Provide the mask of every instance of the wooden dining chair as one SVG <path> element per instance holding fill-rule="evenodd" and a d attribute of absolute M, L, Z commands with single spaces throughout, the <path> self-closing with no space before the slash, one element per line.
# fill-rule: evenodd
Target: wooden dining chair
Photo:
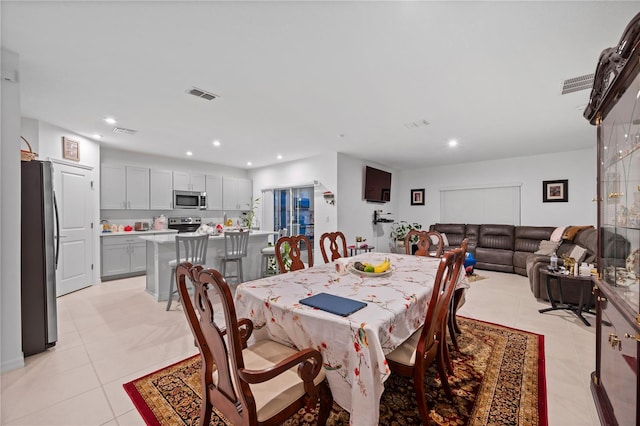
<path fill-rule="evenodd" d="M 455 288 L 451 303 L 449 308 L 448 323 L 449 334 L 454 348 L 458 353 L 460 350 L 457 340 L 457 334 L 462 333 L 457 323 L 456 317 L 456 313 L 459 308 L 465 292 L 466 292 L 466 288 Z M 459 259 L 456 265 L 458 268 L 462 268 L 462 272 L 458 272 L 458 276 L 465 274 L 464 269 L 464 261 L 467 249 L 468 239 L 466 238 L 462 241 L 460 249 L 462 253 L 462 259 Z"/>
<path fill-rule="evenodd" d="M 444 249 L 444 243 L 442 235 L 436 231 L 431 231 L 417 230 L 413 229 L 406 234 L 405 241 L 405 250 L 406 254 L 413 254 L 420 256 L 435 257 L 441 257 Z M 411 242 L 415 237 L 417 237 L 417 249 L 414 254 L 412 252 L 413 246 Z M 435 251 L 430 248 L 435 244 Z M 432 243 L 434 239 L 438 242 L 436 243 Z"/>
<path fill-rule="evenodd" d="M 424 325 L 419 329 L 408 339 L 386 356 L 389 367 L 393 373 L 412 378 L 416 395 L 419 414 L 424 425 L 430 424 L 429 411 L 426 396 L 424 378 L 429 365 L 437 360 L 438 371 L 443 388 L 448 397 L 452 398 L 452 393 L 448 383 L 447 375 L 442 357 L 441 341 L 442 322 L 446 315 L 447 309 L 457 278 L 455 265 L 461 250 L 456 250 L 445 253 L 441 259 L 436 275 L 431 297 L 428 306 Z"/>
<path fill-rule="evenodd" d="M 323 233 L 320 238 L 320 247 L 324 262 L 327 263 L 331 262 L 339 258 L 347 257 L 347 248 L 346 239 L 343 233 L 339 231 L 328 233 Z M 329 249 L 330 259 L 327 252 Z"/>
<path fill-rule="evenodd" d="M 199 422 L 201 426 L 209 426 L 213 407 L 228 419 L 231 425 L 279 425 L 302 408 L 314 409 L 319 401 L 318 424 L 325 424 L 333 404 L 333 397 L 326 381 L 321 354 L 318 350 L 309 348 L 299 351 L 271 340 L 261 340 L 248 347 L 248 340 L 253 330 L 252 320 L 237 317 L 230 288 L 221 274 L 213 269 L 207 269 L 184 262 L 177 267 L 178 288 L 183 300 L 185 314 L 202 357 L 201 376 L 202 399 Z M 224 313 L 224 323 L 219 323 L 214 314 L 214 305 L 211 300 L 212 293 L 220 297 L 221 305 L 219 309 Z M 192 300 L 188 292 L 187 281 L 191 282 L 196 289 Z"/>
<path fill-rule="evenodd" d="M 296 236 L 285 236 L 278 239 L 276 243 L 276 258 L 280 272 L 284 273 L 289 271 L 293 271 L 303 269 L 307 267 L 302 259 L 302 245 L 306 250 L 308 263 L 308 267 L 313 267 L 313 248 L 308 238 L 303 235 L 298 235 Z"/>

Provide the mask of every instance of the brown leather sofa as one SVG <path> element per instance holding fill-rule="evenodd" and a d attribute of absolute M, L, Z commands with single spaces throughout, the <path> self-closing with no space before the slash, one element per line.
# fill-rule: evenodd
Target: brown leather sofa
<path fill-rule="evenodd" d="M 468 251 L 472 252 L 477 262 L 474 268 L 513 273 L 529 277 L 531 289 L 535 297 L 548 300 L 546 288 L 546 277 L 540 273 L 540 269 L 549 267 L 550 256 L 534 254 L 539 249 L 540 241 L 549 239 L 556 227 L 526 226 L 517 226 L 501 224 L 449 224 L 437 223 L 430 226 L 430 230 L 434 230 L 446 234 L 450 247 L 459 246 L 465 237 L 469 237 L 469 247 Z M 571 241 L 562 241 L 556 252 L 559 258 L 564 254 L 569 254 L 577 244 L 587 250 L 584 262 L 595 263 L 597 248 L 597 230 L 593 228 L 580 230 Z M 606 234 L 606 229 L 604 235 L 608 235 L 603 243 L 603 253 L 615 253 L 616 258 L 622 259 L 622 267 L 629 250 L 629 242 L 611 233 Z M 579 289 L 565 286 L 563 290 L 565 303 L 579 303 Z M 552 294 L 557 301 L 556 284 L 552 281 Z M 562 265 L 561 258 L 558 264 Z"/>

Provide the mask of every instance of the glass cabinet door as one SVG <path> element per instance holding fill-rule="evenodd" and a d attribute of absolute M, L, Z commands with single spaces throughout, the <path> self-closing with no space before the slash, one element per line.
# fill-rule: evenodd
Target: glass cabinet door
<path fill-rule="evenodd" d="M 639 74 L 599 125 L 601 170 L 601 231 L 600 238 L 601 252 L 600 267 L 602 278 L 614 288 L 634 312 L 639 312 L 640 296 L 639 288 L 640 278 L 640 92 L 640 76 Z"/>

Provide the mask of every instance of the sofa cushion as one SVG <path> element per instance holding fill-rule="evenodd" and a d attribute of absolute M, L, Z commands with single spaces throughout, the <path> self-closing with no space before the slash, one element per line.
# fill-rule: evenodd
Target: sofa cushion
<path fill-rule="evenodd" d="M 437 223 L 430 226 L 430 230 L 434 230 L 442 234 L 446 234 L 450 246 L 459 247 L 465 237 L 465 224 L 451 224 Z"/>
<path fill-rule="evenodd" d="M 571 252 L 567 255 L 571 258 L 575 259 L 577 265 L 581 265 L 579 264 L 584 261 L 587 251 L 587 249 L 579 245 L 575 245 Z"/>
<path fill-rule="evenodd" d="M 540 240 L 549 240 L 555 228 L 551 227 L 525 226 L 517 226 L 515 229 L 515 238 L 514 249 L 515 251 L 534 252 L 540 248 Z"/>
<path fill-rule="evenodd" d="M 537 254 L 550 256 L 556 251 L 560 244 L 560 242 L 546 240 L 542 240 L 539 245 L 539 249 L 533 253 Z"/>
<path fill-rule="evenodd" d="M 563 241 L 562 240 L 562 236 L 566 228 L 567 227 L 563 226 L 562 227 L 558 227 L 553 231 L 551 236 L 550 236 L 549 240 L 559 242 Z"/>
<path fill-rule="evenodd" d="M 480 225 L 480 230 L 477 251 L 480 247 L 484 248 L 488 248 L 508 250 L 513 250 L 514 246 L 514 240 L 515 228 L 513 225 L 493 224 Z"/>

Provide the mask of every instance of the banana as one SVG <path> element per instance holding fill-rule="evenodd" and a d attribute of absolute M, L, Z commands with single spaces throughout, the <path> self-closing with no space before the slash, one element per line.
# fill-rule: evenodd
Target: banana
<path fill-rule="evenodd" d="M 379 273 L 386 272 L 390 267 L 390 259 L 385 257 L 384 261 L 379 264 L 375 265 L 374 266 L 374 271 L 375 273 Z"/>

